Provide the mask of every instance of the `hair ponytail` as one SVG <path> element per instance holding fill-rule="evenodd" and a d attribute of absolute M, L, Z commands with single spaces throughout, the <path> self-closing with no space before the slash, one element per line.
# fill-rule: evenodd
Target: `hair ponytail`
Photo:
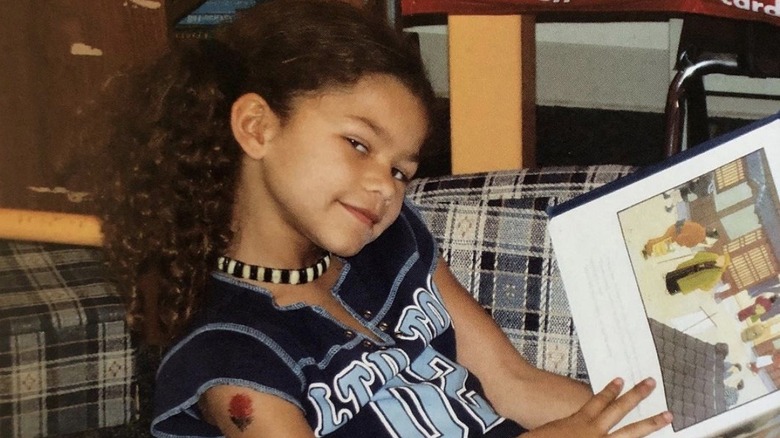
<path fill-rule="evenodd" d="M 224 252 L 230 240 L 230 224 L 240 150 L 233 139 L 229 122 L 232 103 L 241 91 L 242 64 L 239 57 L 216 41 L 199 41 L 178 46 L 149 68 L 126 77 L 116 78 L 108 94 L 115 112 L 107 115 L 107 130 L 104 160 L 109 163 L 96 194 L 97 207 L 102 218 L 109 264 L 117 277 L 117 284 L 127 301 L 129 325 L 156 343 L 167 343 L 187 324 L 191 316 L 201 305 L 200 293 L 217 254 Z"/>
<path fill-rule="evenodd" d="M 215 84 L 229 102 L 235 101 L 243 92 L 247 71 L 244 60 L 238 52 L 233 50 L 226 44 L 214 38 L 196 40 L 198 56 L 193 57 L 193 61 L 205 61 L 196 63 L 190 67 L 195 72 L 203 72 L 211 70 Z"/>

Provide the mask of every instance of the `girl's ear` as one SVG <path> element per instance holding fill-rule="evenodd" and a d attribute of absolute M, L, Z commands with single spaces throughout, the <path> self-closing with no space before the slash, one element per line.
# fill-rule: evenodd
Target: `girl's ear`
<path fill-rule="evenodd" d="M 278 116 L 272 111 L 266 100 L 256 93 L 248 93 L 241 96 L 233 103 L 231 113 L 231 128 L 235 138 L 247 156 L 258 161 L 265 155 L 268 140 L 272 137 L 279 124 Z"/>

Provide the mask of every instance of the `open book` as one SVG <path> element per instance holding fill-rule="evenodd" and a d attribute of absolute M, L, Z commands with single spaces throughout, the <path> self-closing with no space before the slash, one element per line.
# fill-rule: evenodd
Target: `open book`
<path fill-rule="evenodd" d="M 644 169 L 551 209 L 549 230 L 593 388 L 600 391 L 613 377 L 622 376 L 628 385 L 651 375 L 659 382 L 658 388 L 621 425 L 669 409 L 675 416 L 673 424 L 653 436 L 683 437 L 742 436 L 780 437 L 780 202 L 777 185 L 780 181 L 780 113 L 735 132 L 683 152 L 658 165 Z"/>

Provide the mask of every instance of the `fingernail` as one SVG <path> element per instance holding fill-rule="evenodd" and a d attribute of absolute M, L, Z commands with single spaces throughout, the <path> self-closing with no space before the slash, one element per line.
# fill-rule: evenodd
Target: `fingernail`
<path fill-rule="evenodd" d="M 612 382 L 612 384 L 618 387 L 622 387 L 624 383 L 623 379 L 619 377 L 617 378 L 615 378 Z"/>
<path fill-rule="evenodd" d="M 653 388 L 656 386 L 656 382 L 654 378 L 646 378 L 642 383 L 648 386 L 649 387 Z"/>

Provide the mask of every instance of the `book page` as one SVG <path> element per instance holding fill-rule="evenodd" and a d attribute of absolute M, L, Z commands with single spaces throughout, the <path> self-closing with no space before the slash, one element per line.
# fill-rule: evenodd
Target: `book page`
<path fill-rule="evenodd" d="M 780 121 L 776 120 L 675 165 L 659 171 L 555 216 L 550 222 L 550 233 L 594 390 L 599 390 L 617 375 L 626 379 L 627 386 L 649 376 L 656 378 L 660 386 L 623 424 L 669 409 L 676 419 L 659 436 L 714 436 L 758 416 L 780 409 L 780 202 L 776 183 L 780 177 Z"/>

